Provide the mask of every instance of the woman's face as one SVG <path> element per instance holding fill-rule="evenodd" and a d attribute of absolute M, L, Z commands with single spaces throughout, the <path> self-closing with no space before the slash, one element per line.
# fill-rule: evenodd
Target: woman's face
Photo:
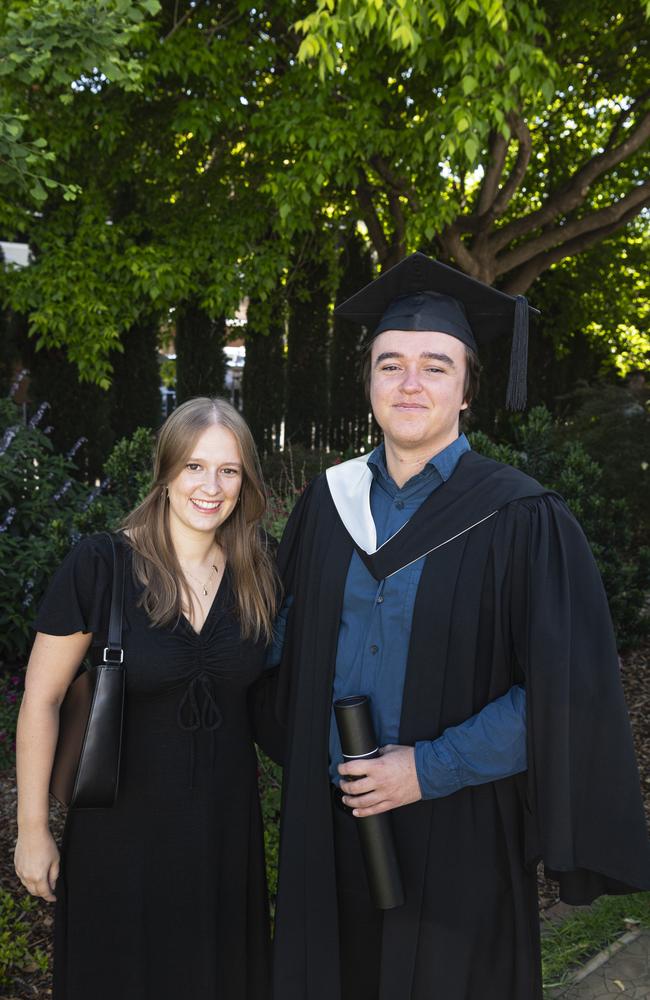
<path fill-rule="evenodd" d="M 195 442 L 190 455 L 180 473 L 168 483 L 170 528 L 211 533 L 228 519 L 236 504 L 242 487 L 243 465 L 237 439 L 231 431 L 216 423 L 203 431 Z"/>

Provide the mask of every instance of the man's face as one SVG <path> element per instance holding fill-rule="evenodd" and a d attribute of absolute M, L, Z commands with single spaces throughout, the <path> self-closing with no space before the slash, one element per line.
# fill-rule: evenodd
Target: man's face
<path fill-rule="evenodd" d="M 376 338 L 372 345 L 371 364 L 370 399 L 375 418 L 382 429 L 387 443 L 399 448 L 414 448 L 433 456 L 455 440 L 459 432 L 459 412 L 468 406 L 464 401 L 464 388 L 466 361 L 464 345 L 456 338 L 441 332 L 417 331 L 385 331 Z"/>

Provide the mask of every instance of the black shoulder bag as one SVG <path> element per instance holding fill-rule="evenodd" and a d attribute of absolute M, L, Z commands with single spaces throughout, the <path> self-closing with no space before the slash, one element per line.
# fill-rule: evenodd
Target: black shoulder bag
<path fill-rule="evenodd" d="M 77 808 L 112 807 L 115 802 L 118 790 L 122 735 L 125 680 L 122 643 L 122 622 L 124 591 L 124 553 L 122 544 L 116 544 L 113 536 L 109 534 L 113 555 L 113 584 L 107 644 L 104 651 L 102 664 L 83 670 L 70 686 L 60 709 L 59 733 L 50 782 L 50 792 L 64 805 Z"/>

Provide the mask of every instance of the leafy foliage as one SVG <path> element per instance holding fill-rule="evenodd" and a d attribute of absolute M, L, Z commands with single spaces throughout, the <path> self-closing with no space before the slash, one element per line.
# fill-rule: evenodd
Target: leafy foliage
<path fill-rule="evenodd" d="M 12 185 L 27 192 L 31 201 L 40 207 L 52 191 L 60 191 L 65 200 L 73 200 L 82 191 L 77 184 L 61 182 L 51 175 L 57 153 L 43 134 L 35 134 L 31 115 L 16 112 L 11 102 L 29 91 L 43 93 L 66 105 L 72 104 L 75 89 L 100 88 L 108 82 L 129 91 L 141 89 L 140 65 L 129 52 L 130 45 L 136 43 L 145 16 L 155 14 L 161 8 L 157 0 L 34 0 L 27 3 L 15 0 L 5 5 L 0 20 L 0 75 L 3 97 L 0 103 L 0 185 Z"/>
<path fill-rule="evenodd" d="M 262 303 L 301 266 L 306 237 L 322 236 L 333 257 L 342 225 L 361 228 L 384 267 L 415 247 L 430 250 L 469 273 L 522 292 L 543 271 L 629 225 L 647 201 L 648 153 L 642 142 L 650 126 L 642 82 L 648 68 L 643 13 L 633 0 L 589 4 L 510 0 L 322 0 L 311 6 L 288 0 L 253 8 L 239 0 L 191 2 L 90 0 L 12 0 L 0 33 L 7 56 L 7 110 L 22 123 L 24 142 L 47 141 L 48 177 L 46 211 L 35 215 L 31 195 L 0 207 L 7 230 L 28 239 L 35 252 L 31 267 L 0 276 L 4 298 L 30 317 L 33 332 L 44 346 L 64 345 L 83 376 L 106 386 L 111 377 L 111 353 L 138 320 L 194 301 L 211 318 L 232 314 L 245 294 Z M 643 326 L 617 332 L 623 355 Z M 62 190 L 79 190 L 75 202 L 65 202 Z M 34 66 L 30 90 L 23 76 Z"/>
<path fill-rule="evenodd" d="M 604 489 L 602 469 L 587 453 L 579 440 L 562 441 L 550 414 L 543 406 L 533 409 L 519 428 L 517 447 L 504 444 L 495 444 L 482 432 L 471 434 L 472 446 L 480 453 L 519 468 L 562 495 L 584 530 L 602 576 L 619 645 L 623 648 L 633 645 L 648 633 L 648 621 L 643 607 L 650 587 L 650 548 L 639 543 L 636 522 L 625 500 L 612 498 Z"/>
<path fill-rule="evenodd" d="M 647 401 L 621 386 L 600 383 L 593 386 L 579 385 L 571 395 L 564 400 L 566 409 L 558 429 L 562 440 L 578 439 L 587 454 L 600 465 L 602 490 L 609 497 L 625 501 L 636 521 L 636 535 L 641 540 L 647 538 L 650 525 L 650 419 Z"/>
<path fill-rule="evenodd" d="M 48 964 L 47 955 L 40 947 L 35 947 L 30 940 L 30 931 L 24 916 L 37 907 L 36 901 L 27 896 L 22 897 L 18 902 L 4 889 L 0 889 L 0 987 L 8 988 L 13 985 L 15 977 L 34 968 L 45 970 Z"/>
<path fill-rule="evenodd" d="M 0 658 L 7 663 L 20 663 L 24 658 L 32 640 L 31 623 L 34 611 L 54 571 L 72 544 L 83 534 L 116 528 L 134 500 L 139 499 L 148 482 L 143 466 L 150 467 L 151 439 L 149 430 L 141 429 L 130 440 L 118 442 L 107 463 L 108 475 L 116 477 L 111 483 L 107 476 L 99 487 L 83 482 L 73 458 L 55 452 L 48 436 L 36 426 L 36 419 L 26 426 L 20 422 L 20 411 L 10 399 L 0 403 L 0 433 L 4 434 L 0 448 L 0 500 L 4 512 L 0 520 Z"/>
<path fill-rule="evenodd" d="M 282 773 L 280 767 L 258 750 L 258 779 L 264 830 L 265 852 L 268 887 L 272 910 L 273 911 L 277 894 L 277 881 L 279 857 L 279 838 Z"/>
<path fill-rule="evenodd" d="M 16 672 L 9 675 L 0 675 L 0 772 L 13 765 L 15 749 L 15 734 L 17 719 L 22 693 L 22 673 Z"/>

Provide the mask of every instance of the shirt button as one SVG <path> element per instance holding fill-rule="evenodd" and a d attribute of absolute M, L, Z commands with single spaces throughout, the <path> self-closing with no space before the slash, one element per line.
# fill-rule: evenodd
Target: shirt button
<path fill-rule="evenodd" d="M 378 604 L 382 604 L 384 601 L 384 597 L 380 595 L 380 596 L 377 597 L 376 602 Z"/>
<path fill-rule="evenodd" d="M 402 510 L 404 507 L 404 502 L 401 500 L 395 500 L 395 505 L 398 510 Z"/>
<path fill-rule="evenodd" d="M 371 654 L 375 655 L 378 651 L 379 647 L 374 644 L 370 646 L 370 650 Z"/>

